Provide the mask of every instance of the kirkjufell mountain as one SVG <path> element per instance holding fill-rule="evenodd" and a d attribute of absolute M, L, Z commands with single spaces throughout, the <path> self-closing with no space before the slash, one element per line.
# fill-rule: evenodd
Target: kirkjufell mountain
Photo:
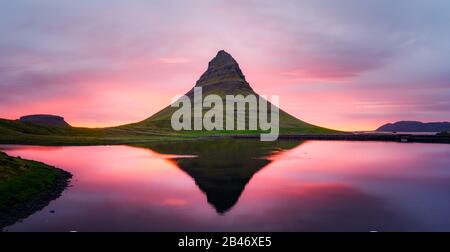
<path fill-rule="evenodd" d="M 171 126 L 171 116 L 178 108 L 169 105 L 154 115 L 140 122 L 115 127 L 99 128 L 90 128 L 70 127 L 62 117 L 47 115 L 35 115 L 17 120 L 0 119 L 0 139 L 7 143 L 39 142 L 43 139 L 60 144 L 75 143 L 79 144 L 83 142 L 90 143 L 94 142 L 109 143 L 140 141 L 144 138 L 152 138 L 156 136 L 171 136 L 181 134 L 185 131 L 174 131 Z M 203 96 L 215 94 L 223 98 L 227 95 L 258 95 L 247 81 L 237 61 L 228 53 L 222 50 L 209 62 L 207 69 L 193 86 L 186 94 L 192 100 L 194 95 L 194 87 L 202 87 Z M 280 109 L 279 118 L 280 134 L 308 134 L 335 133 L 336 131 L 316 126 L 300 120 Z M 190 131 L 189 135 L 199 135 L 203 136 L 228 133 L 237 134 L 242 132 L 246 134 L 258 133 L 258 131 Z M 244 120 L 248 120 L 248 109 Z M 256 114 L 260 111 L 251 111 Z M 238 120 L 235 115 L 235 122 Z M 204 112 L 209 110 L 204 108 Z"/>
<path fill-rule="evenodd" d="M 193 100 L 194 92 L 194 87 L 202 87 L 203 96 L 214 94 L 221 96 L 223 98 L 227 95 L 236 95 L 240 94 L 245 96 L 253 94 L 259 97 L 259 95 L 255 92 L 247 81 L 238 63 L 230 54 L 221 49 L 214 58 L 209 62 L 207 70 L 201 75 L 192 89 L 185 94 Z M 330 133 L 335 131 L 310 124 L 300 120 L 280 109 L 279 115 L 280 121 L 280 133 Z M 145 120 L 134 124 L 126 125 L 128 127 L 143 130 L 154 128 L 171 130 L 171 115 L 179 108 L 174 108 L 169 105 L 157 113 Z M 248 112 L 247 117 L 248 120 Z"/>

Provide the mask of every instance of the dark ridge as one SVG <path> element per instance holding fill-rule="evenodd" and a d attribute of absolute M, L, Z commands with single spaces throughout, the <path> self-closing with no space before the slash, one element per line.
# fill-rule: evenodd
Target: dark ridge
<path fill-rule="evenodd" d="M 399 122 L 385 124 L 377 129 L 376 131 L 393 132 L 393 131 L 402 132 L 437 132 L 450 131 L 450 122 L 433 122 L 425 123 L 418 121 L 397 121 Z"/>
<path fill-rule="evenodd" d="M 226 82 L 235 82 L 240 83 L 244 86 L 249 86 L 245 79 L 245 77 L 240 68 L 236 60 L 228 53 L 222 50 L 217 53 L 217 55 L 209 62 L 207 71 L 201 75 L 195 86 L 202 87 L 213 84 L 222 84 Z"/>
<path fill-rule="evenodd" d="M 247 141 L 240 139 L 222 139 L 212 139 L 200 141 L 191 141 L 164 143 L 150 143 L 145 146 L 156 152 L 164 154 L 188 154 L 196 156 L 192 158 L 171 158 L 179 168 L 193 178 L 200 190 L 205 193 L 208 203 L 212 205 L 218 214 L 224 214 L 232 208 L 238 201 L 246 186 L 256 173 L 272 162 L 269 158 L 274 152 L 278 151 L 291 149 L 303 143 L 297 140 L 287 141 L 262 142 L 258 141 Z"/>
<path fill-rule="evenodd" d="M 44 114 L 36 114 L 34 115 L 28 115 L 20 117 L 19 121 L 27 123 L 40 124 L 38 125 L 53 126 L 66 127 L 70 127 L 70 125 L 65 121 L 63 117 L 54 115 Z"/>

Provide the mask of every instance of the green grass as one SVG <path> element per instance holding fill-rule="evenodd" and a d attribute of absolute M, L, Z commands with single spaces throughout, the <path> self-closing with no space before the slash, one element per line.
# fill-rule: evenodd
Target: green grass
<path fill-rule="evenodd" d="M 174 132 L 171 128 L 171 119 L 172 115 L 178 108 L 168 106 L 152 116 L 140 122 L 117 127 L 117 129 L 139 132 L 138 131 L 144 132 L 149 129 L 158 130 L 163 134 L 172 135 L 195 136 L 222 135 L 253 134 L 259 134 L 264 132 L 260 130 L 254 131 L 249 130 L 217 131 L 188 131 Z M 280 109 L 279 112 L 279 120 L 280 134 L 328 134 L 339 133 L 339 131 L 313 125 L 298 119 L 295 117 Z M 220 89 L 212 90 L 203 93 L 204 97 L 211 94 L 218 95 L 224 100 L 227 93 Z M 242 90 L 233 90 L 233 95 L 240 94 L 244 96 L 249 95 L 256 95 L 253 91 L 244 89 Z M 249 112 L 247 107 L 245 121 L 248 122 L 248 116 Z M 236 110 L 235 111 L 235 122 L 237 121 Z M 209 109 L 204 109 L 203 112 L 204 113 Z M 268 113 L 268 117 L 270 117 L 270 113 Z"/>
<path fill-rule="evenodd" d="M 140 122 L 113 127 L 103 128 L 92 128 L 70 127 L 46 126 L 40 125 L 13 120 L 0 119 L 0 143 L 15 144 L 58 145 L 100 145 L 123 144 L 132 144 L 142 142 L 168 140 L 180 140 L 188 138 L 192 138 L 212 136 L 247 135 L 258 135 L 265 132 L 260 130 L 255 131 L 251 130 L 237 130 L 229 131 L 225 130 L 205 131 L 198 131 L 194 130 L 186 131 L 174 131 L 171 127 L 171 115 L 178 109 L 167 105 L 167 107 L 150 117 Z M 339 133 L 337 131 L 313 125 L 300 120 L 280 109 L 279 117 L 280 127 L 280 134 L 286 135 L 293 134 L 328 134 Z M 219 88 L 210 90 L 202 95 L 215 94 L 224 97 L 229 93 Z M 251 94 L 255 94 L 252 90 L 243 88 L 231 91 L 234 95 L 239 94 L 246 95 Z M 248 109 L 245 120 L 248 122 Z M 235 122 L 238 119 L 235 113 Z M 203 110 L 204 114 L 207 109 Z"/>
<path fill-rule="evenodd" d="M 152 129 L 140 130 L 114 127 L 108 128 L 90 128 L 68 127 L 45 126 L 29 123 L 25 123 L 15 120 L 0 119 L 0 144 L 25 144 L 48 145 L 101 145 L 118 144 L 133 143 L 145 141 L 152 141 L 170 138 L 183 138 L 183 136 L 178 137 L 172 133 L 157 129 Z"/>
<path fill-rule="evenodd" d="M 23 204 L 33 199 L 43 191 L 49 190 L 54 186 L 61 171 L 45 164 L 38 162 L 19 158 L 11 157 L 0 151 L 0 212 L 7 211 Z"/>
<path fill-rule="evenodd" d="M 88 128 L 45 126 L 11 120 L 0 119 L 0 144 L 24 144 L 47 145 L 102 145 L 129 144 L 152 141 L 179 140 L 212 136 L 247 135 L 258 135 L 265 132 L 260 130 L 255 131 L 247 130 L 238 130 L 228 131 L 224 130 L 204 131 L 175 131 L 170 128 L 170 111 L 165 110 L 161 113 L 157 113 L 152 117 L 139 123 L 125 125 L 117 127 L 103 128 Z M 280 134 L 318 134 L 337 133 L 335 131 L 305 123 L 293 117 L 286 113 L 280 113 Z"/>

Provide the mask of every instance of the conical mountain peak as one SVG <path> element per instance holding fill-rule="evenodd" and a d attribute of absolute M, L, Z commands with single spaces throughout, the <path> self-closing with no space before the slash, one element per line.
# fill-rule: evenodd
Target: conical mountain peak
<path fill-rule="evenodd" d="M 208 69 L 215 68 L 219 68 L 225 66 L 231 66 L 239 68 L 239 67 L 235 59 L 230 54 L 223 50 L 220 50 L 214 58 L 209 62 Z"/>
<path fill-rule="evenodd" d="M 217 95 L 224 99 L 229 95 L 258 95 L 250 86 L 240 68 L 236 60 L 227 51 L 220 50 L 209 63 L 207 69 L 196 83 L 194 87 L 201 87 L 203 97 L 210 95 Z M 143 131 L 151 129 L 174 131 L 172 127 L 171 120 L 173 113 L 178 109 L 172 106 L 168 106 L 144 121 L 142 121 L 127 127 L 133 127 Z M 316 133 L 323 132 L 334 132 L 331 130 L 319 127 L 304 122 L 296 118 L 280 109 L 279 114 L 279 120 L 280 132 Z M 195 88 L 191 88 L 186 94 L 195 104 Z M 226 204 L 220 208 L 226 209 Z M 193 118 L 191 115 L 191 122 L 194 122 Z M 259 109 L 255 113 L 259 114 Z"/>
<path fill-rule="evenodd" d="M 231 82 L 244 84 L 248 86 L 244 76 L 236 60 L 230 54 L 223 50 L 220 50 L 214 58 L 208 63 L 208 68 L 204 74 L 199 79 L 196 84 L 197 87 L 201 86 L 205 86 L 213 84 L 222 84 Z"/>

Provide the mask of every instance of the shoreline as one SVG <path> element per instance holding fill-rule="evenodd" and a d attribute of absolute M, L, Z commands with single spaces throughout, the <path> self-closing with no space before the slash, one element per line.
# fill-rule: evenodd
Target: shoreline
<path fill-rule="evenodd" d="M 381 133 L 359 134 L 352 133 L 348 134 L 300 134 L 280 135 L 278 139 L 283 140 L 314 140 L 325 141 L 329 140 L 338 141 L 373 141 L 390 142 L 413 143 L 431 143 L 450 144 L 450 136 L 428 135 L 406 134 L 391 134 Z M 230 135 L 229 137 L 240 139 L 259 139 L 259 135 Z"/>
<path fill-rule="evenodd" d="M 6 154 L 2 156 L 10 161 L 24 163 L 25 167 L 30 166 L 34 169 L 46 169 L 46 171 L 51 173 L 53 179 L 50 183 L 39 181 L 42 184 L 44 184 L 44 188 L 31 195 L 27 195 L 26 199 L 22 200 L 14 199 L 14 206 L 0 208 L 0 232 L 4 230 L 5 227 L 12 225 L 38 211 L 43 209 L 45 207 L 52 201 L 60 197 L 62 193 L 66 190 L 69 185 L 72 174 L 63 170 L 37 161 L 22 159 L 18 157 L 12 157 Z M 1 194 L 14 197 L 18 194 L 17 191 L 9 193 L 8 191 L 0 192 Z M 15 175 L 14 179 L 20 180 L 25 178 L 28 174 Z M 13 169 L 19 169 L 19 167 L 13 167 Z M 0 184 L 5 183 L 5 181 L 1 181 Z M 18 192 L 22 194 L 23 190 L 22 190 Z M 11 196 L 6 194 L 14 194 Z M 4 154 L 2 151 L 0 154 Z M 6 202 L 8 204 L 8 198 Z M 10 199 L 10 203 L 12 204 Z"/>
<path fill-rule="evenodd" d="M 84 139 L 80 139 L 76 137 L 65 137 L 61 138 L 57 136 L 41 136 L 37 138 L 34 136 L 11 139 L 0 139 L 0 145 L 25 145 L 48 146 L 93 146 L 116 145 L 127 145 L 140 144 L 149 142 L 170 141 L 195 141 L 205 139 L 230 138 L 237 139 L 260 139 L 260 134 L 211 134 L 213 135 L 183 136 L 179 135 L 173 136 L 158 135 L 157 137 L 139 137 L 116 139 L 118 138 L 99 137 L 95 137 Z M 427 143 L 450 144 L 450 135 L 441 135 L 397 133 L 338 133 L 336 134 L 280 134 L 277 140 L 311 140 L 326 141 L 330 140 L 337 141 L 369 141 L 390 142 L 413 143 Z"/>

